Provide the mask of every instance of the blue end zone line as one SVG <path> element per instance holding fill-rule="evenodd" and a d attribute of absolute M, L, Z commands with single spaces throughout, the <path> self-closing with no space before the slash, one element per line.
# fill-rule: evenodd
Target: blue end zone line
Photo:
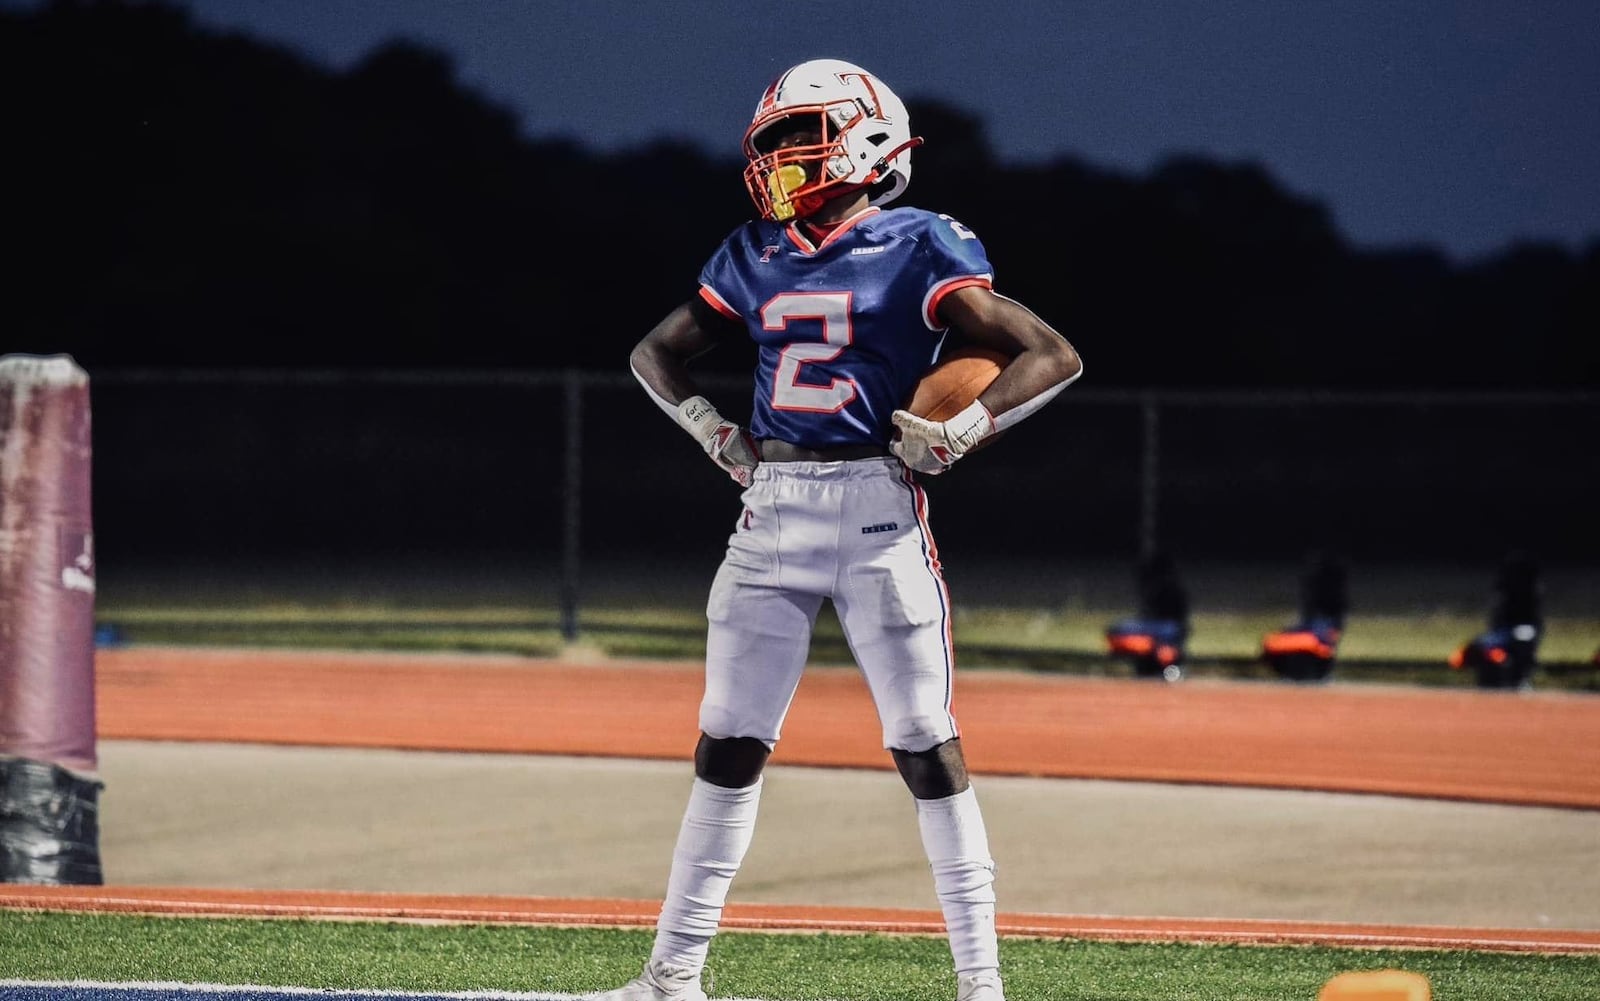
<path fill-rule="evenodd" d="M 220 994 L 230 1001 L 300 1001 L 308 997 L 337 998 L 341 1001 L 395 1001 L 400 998 L 406 1001 L 576 1001 L 593 996 L 565 993 L 485 991 L 406 991 L 383 989 L 331 989 L 197 983 L 160 982 L 33 981 L 0 979 L 0 998 L 4 1001 L 215 1001 Z M 752 999 L 724 999 L 728 1001 L 756 1001 Z"/>

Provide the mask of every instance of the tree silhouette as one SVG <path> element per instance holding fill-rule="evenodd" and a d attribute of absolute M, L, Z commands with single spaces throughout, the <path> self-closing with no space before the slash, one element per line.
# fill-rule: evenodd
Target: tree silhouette
<path fill-rule="evenodd" d="M 0 12 L 0 87 L 18 99 L 8 133 L 16 199 L 9 235 L 19 253 L 3 308 L 8 350 L 71 353 L 87 366 L 499 366 L 622 369 L 628 347 L 664 312 L 693 292 L 698 267 L 719 240 L 749 215 L 736 160 L 665 142 L 602 157 L 570 137 L 525 137 L 509 110 L 461 85 L 450 56 L 409 40 L 388 41 L 346 72 L 331 71 L 277 45 L 197 27 L 181 8 L 162 3 L 57 2 L 28 12 Z M 926 137 L 905 202 L 957 215 L 986 241 L 1001 290 L 1031 305 L 1084 348 L 1099 386 L 1590 387 L 1600 372 L 1593 332 L 1600 327 L 1600 241 L 1578 255 L 1554 246 L 1518 245 L 1487 261 L 1459 267 L 1428 247 L 1376 252 L 1352 248 L 1333 226 L 1327 206 L 1286 191 L 1262 166 L 1176 157 L 1137 177 L 1068 158 L 1026 167 L 996 162 L 979 117 L 943 103 L 910 101 L 914 125 Z M 743 365 L 733 353 L 708 364 Z"/>

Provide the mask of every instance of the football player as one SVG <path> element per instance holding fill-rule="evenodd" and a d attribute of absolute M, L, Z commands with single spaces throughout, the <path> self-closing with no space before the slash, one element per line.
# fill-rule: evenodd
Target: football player
<path fill-rule="evenodd" d="M 951 708 L 953 663 L 949 601 L 917 474 L 940 475 L 983 439 L 1026 419 L 1078 377 L 1083 367 L 1072 345 L 1028 308 L 994 291 L 991 266 L 977 234 L 954 218 L 916 208 L 883 209 L 907 189 L 915 146 L 904 104 L 880 78 L 848 62 L 819 58 L 788 69 L 765 90 L 744 139 L 745 182 L 760 217 L 735 228 L 702 267 L 697 294 L 665 316 L 633 349 L 630 367 L 650 397 L 743 489 L 743 505 L 709 594 L 706 673 L 693 785 L 675 849 L 652 953 L 639 978 L 599 997 L 612 1001 L 704 1000 L 700 977 L 729 888 L 753 835 L 763 774 L 801 675 L 822 601 L 831 600 L 876 704 L 884 742 L 914 799 L 921 837 L 947 926 L 960 1001 L 1001 1001 L 991 853 Z M 900 409 L 953 331 L 966 344 L 995 349 L 1011 360 L 974 402 L 948 421 L 925 420 Z M 687 363 L 701 353 L 735 338 L 752 338 L 758 349 L 750 427 L 730 422 L 701 394 Z"/>

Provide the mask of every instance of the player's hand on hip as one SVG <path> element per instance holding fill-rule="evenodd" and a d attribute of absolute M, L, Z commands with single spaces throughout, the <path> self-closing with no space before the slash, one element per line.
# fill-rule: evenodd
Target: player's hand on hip
<path fill-rule="evenodd" d="M 760 461 L 755 440 L 748 431 L 731 422 L 722 421 L 715 430 L 712 436 L 703 443 L 707 453 L 739 486 L 747 487 L 751 485 L 755 469 Z"/>
<path fill-rule="evenodd" d="M 994 432 L 994 420 L 981 404 L 975 402 L 947 421 L 934 421 L 919 417 L 905 410 L 895 410 L 890 419 L 899 433 L 890 445 L 890 450 L 908 467 L 918 472 L 936 475 L 943 472 L 982 440 Z"/>
<path fill-rule="evenodd" d="M 700 443 L 706 454 L 736 482 L 745 488 L 751 485 L 754 471 L 760 460 L 754 438 L 747 430 L 723 418 L 704 397 L 696 396 L 683 401 L 677 408 L 677 420 L 680 426 Z"/>

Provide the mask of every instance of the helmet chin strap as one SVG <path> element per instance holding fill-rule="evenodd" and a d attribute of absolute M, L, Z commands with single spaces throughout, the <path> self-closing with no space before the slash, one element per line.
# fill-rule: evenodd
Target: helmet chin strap
<path fill-rule="evenodd" d="M 910 149 L 923 145 L 925 141 L 924 137 L 918 136 L 913 136 L 895 148 L 889 153 L 880 159 L 879 166 L 884 166 L 901 153 Z"/>
<path fill-rule="evenodd" d="M 917 136 L 907 140 L 880 158 L 873 167 L 873 173 L 866 183 L 870 184 L 882 179 L 886 174 L 889 166 L 893 159 L 903 152 L 924 144 L 925 138 Z"/>
<path fill-rule="evenodd" d="M 826 199 L 814 210 L 805 217 L 799 220 L 819 238 L 825 238 L 841 225 L 845 220 L 854 216 L 856 211 L 841 212 L 838 218 L 824 221 L 815 218 L 835 202 L 852 201 L 866 193 L 866 185 L 859 185 L 839 192 L 832 197 Z"/>

